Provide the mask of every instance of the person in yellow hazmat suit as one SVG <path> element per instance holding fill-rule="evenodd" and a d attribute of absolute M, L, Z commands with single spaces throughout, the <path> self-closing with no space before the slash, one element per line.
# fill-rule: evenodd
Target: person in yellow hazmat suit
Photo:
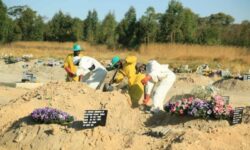
<path fill-rule="evenodd" d="M 144 87 L 141 81 L 145 76 L 145 75 L 141 73 L 136 71 L 137 57 L 133 56 L 128 56 L 124 59 L 126 60 L 121 60 L 119 56 L 116 56 L 112 58 L 111 63 L 111 67 L 115 68 L 113 69 L 118 69 L 118 71 L 113 79 L 112 83 L 118 83 L 122 81 L 125 77 L 128 79 L 128 92 L 130 96 L 132 102 L 132 106 L 134 107 L 138 106 L 140 100 L 144 92 Z"/>
<path fill-rule="evenodd" d="M 77 56 L 83 57 L 81 56 L 84 56 L 80 53 L 82 50 L 81 46 L 77 44 L 74 44 L 73 47 L 73 53 L 68 55 L 65 60 L 64 63 L 64 68 L 67 73 L 66 81 L 70 82 L 73 81 L 79 81 L 79 76 L 76 75 L 77 67 L 73 62 L 73 58 Z"/>

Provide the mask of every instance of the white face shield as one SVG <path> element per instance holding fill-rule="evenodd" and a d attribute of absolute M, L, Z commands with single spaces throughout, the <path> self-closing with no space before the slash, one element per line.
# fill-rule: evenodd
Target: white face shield
<path fill-rule="evenodd" d="M 73 61 L 74 65 L 78 64 L 80 60 L 80 57 L 79 56 L 75 56 L 74 58 L 73 56 Z"/>

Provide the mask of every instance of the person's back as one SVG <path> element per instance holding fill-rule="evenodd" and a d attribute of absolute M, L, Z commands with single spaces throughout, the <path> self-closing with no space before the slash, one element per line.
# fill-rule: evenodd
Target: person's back
<path fill-rule="evenodd" d="M 129 87 L 128 91 L 132 101 L 133 106 L 137 106 L 140 99 L 141 99 L 144 89 L 143 85 L 142 85 L 141 81 L 145 76 L 144 74 L 138 73 L 137 75 L 136 70 L 137 57 L 133 56 L 127 56 L 125 60 L 123 61 L 122 66 L 119 70 L 118 74 L 116 76 L 115 81 L 117 82 L 121 82 L 124 78 L 124 77 L 128 78 L 128 87 Z"/>
<path fill-rule="evenodd" d="M 161 80 L 167 76 L 170 71 L 168 68 L 168 64 L 160 64 L 155 60 L 150 60 L 147 65 L 146 68 L 147 72 L 146 70 L 147 74 L 148 74 L 153 78 L 151 79 L 155 82 L 159 82 L 157 81 Z"/>
<path fill-rule="evenodd" d="M 95 59 L 91 57 L 87 56 L 83 56 L 83 58 L 82 56 L 79 63 L 79 67 L 81 68 L 85 68 L 88 69 L 92 67 L 94 64 L 95 68 L 100 68 L 105 69 L 105 67 L 99 62 Z"/>
<path fill-rule="evenodd" d="M 76 57 L 75 64 L 79 64 L 78 65 L 77 75 L 82 76 L 84 77 L 80 80 L 83 82 L 87 83 L 90 87 L 94 89 L 98 89 L 102 84 L 106 76 L 107 72 L 104 66 L 95 59 L 91 57 L 86 56 L 77 58 Z"/>
<path fill-rule="evenodd" d="M 127 58 L 126 56 L 125 62 L 124 60 L 123 66 L 119 71 L 116 78 L 114 78 L 118 81 L 122 80 L 125 76 L 126 77 L 128 78 L 128 82 L 129 86 L 133 85 L 134 82 L 136 77 L 136 70 L 135 66 L 137 61 L 137 58 L 134 56 L 128 56 Z"/>

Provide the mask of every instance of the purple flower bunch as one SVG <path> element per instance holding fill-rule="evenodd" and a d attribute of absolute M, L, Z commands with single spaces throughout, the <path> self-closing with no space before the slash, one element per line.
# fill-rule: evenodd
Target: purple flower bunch
<path fill-rule="evenodd" d="M 56 123 L 63 124 L 68 123 L 74 121 L 74 117 L 65 112 L 61 111 L 57 109 L 46 107 L 44 108 L 39 108 L 34 110 L 31 114 L 32 119 L 36 121 L 36 122 L 45 123 Z"/>
<path fill-rule="evenodd" d="M 195 117 L 208 118 L 224 119 L 229 118 L 232 113 L 233 110 L 231 106 L 230 105 L 226 105 L 222 97 L 217 95 L 211 101 L 203 100 L 196 98 L 191 97 L 189 98 L 184 98 L 184 99 L 173 102 L 170 102 L 164 107 L 166 111 L 172 113 L 172 114 L 183 115 L 187 115 Z"/>
<path fill-rule="evenodd" d="M 192 104 L 188 111 L 188 115 L 194 116 L 195 117 L 199 117 L 206 118 L 212 114 L 212 107 L 210 103 L 210 102 L 198 99 L 197 97 L 192 103 Z"/>

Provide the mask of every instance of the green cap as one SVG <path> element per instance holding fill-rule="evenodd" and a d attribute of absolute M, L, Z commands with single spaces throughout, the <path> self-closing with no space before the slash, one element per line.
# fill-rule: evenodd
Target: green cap
<path fill-rule="evenodd" d="M 120 57 L 118 56 L 116 56 L 112 58 L 111 62 L 112 66 L 113 66 L 119 62 L 120 61 Z"/>
<path fill-rule="evenodd" d="M 73 50 L 74 52 L 77 51 L 81 51 L 82 50 L 80 45 L 78 44 L 74 44 L 73 46 Z"/>

